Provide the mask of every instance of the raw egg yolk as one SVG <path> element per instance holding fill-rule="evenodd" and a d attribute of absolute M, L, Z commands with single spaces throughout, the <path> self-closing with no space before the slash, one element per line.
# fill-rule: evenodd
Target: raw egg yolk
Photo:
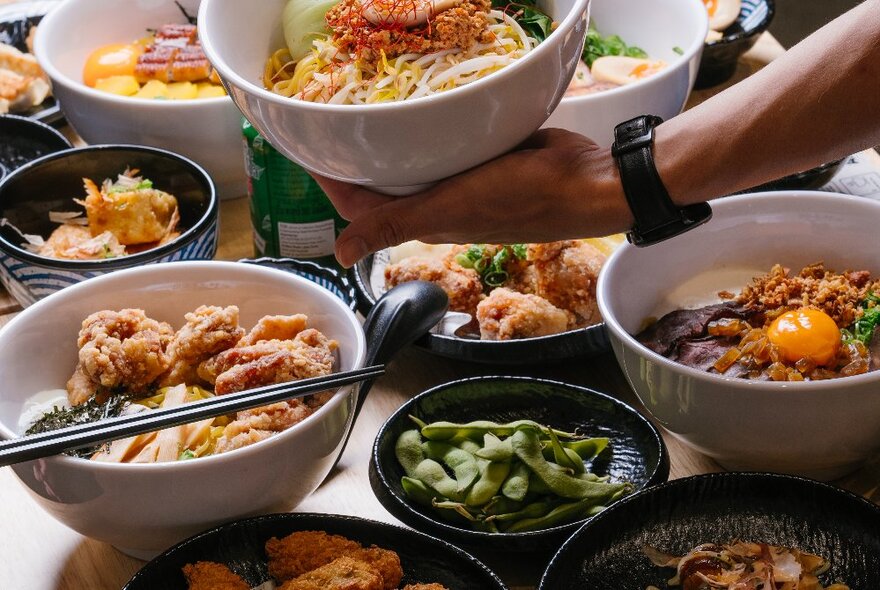
<path fill-rule="evenodd" d="M 718 8 L 718 0 L 703 0 L 705 6 L 707 10 L 710 17 L 714 15 Z"/>
<path fill-rule="evenodd" d="M 833 319 L 822 311 L 810 308 L 803 308 L 784 313 L 775 319 L 768 329 L 768 338 L 771 343 L 777 346 L 783 358 L 793 363 L 805 358 L 809 358 L 818 365 L 827 365 L 835 361 L 841 342 L 840 331 Z"/>
<path fill-rule="evenodd" d="M 138 59 L 143 52 L 143 48 L 137 45 L 127 44 L 113 44 L 101 47 L 96 50 L 87 58 L 83 72 L 83 80 L 86 85 L 94 88 L 96 80 L 113 76 L 134 75 Z"/>

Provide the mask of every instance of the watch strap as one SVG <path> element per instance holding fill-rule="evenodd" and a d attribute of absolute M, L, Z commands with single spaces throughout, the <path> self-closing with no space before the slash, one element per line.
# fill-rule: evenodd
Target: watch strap
<path fill-rule="evenodd" d="M 644 115 L 622 123 L 615 128 L 615 141 L 611 151 L 618 165 L 625 195 L 635 220 L 634 226 L 627 234 L 627 239 L 636 246 L 646 246 L 673 237 L 708 221 L 711 217 L 711 207 L 705 202 L 679 208 L 672 201 L 655 167 L 653 156 L 654 128 L 662 122 L 662 118 L 651 115 Z"/>

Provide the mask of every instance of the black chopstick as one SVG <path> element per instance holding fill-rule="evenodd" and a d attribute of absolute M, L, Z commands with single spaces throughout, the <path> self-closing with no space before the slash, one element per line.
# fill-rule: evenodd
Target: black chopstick
<path fill-rule="evenodd" d="M 153 410 L 111 418 L 0 442 L 0 467 L 50 456 L 69 450 L 133 436 L 266 405 L 332 389 L 380 376 L 384 373 L 384 365 L 374 365 L 365 368 L 318 377 L 265 386 L 188 403 L 173 408 Z"/>

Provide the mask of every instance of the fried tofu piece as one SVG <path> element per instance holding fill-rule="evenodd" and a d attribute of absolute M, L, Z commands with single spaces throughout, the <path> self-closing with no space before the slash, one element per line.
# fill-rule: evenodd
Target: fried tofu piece
<path fill-rule="evenodd" d="M 185 565 L 182 570 L 188 584 L 188 590 L 250 590 L 251 586 L 239 576 L 230 570 L 226 565 L 214 562 L 200 561 L 194 564 Z"/>
<path fill-rule="evenodd" d="M 83 179 L 87 195 L 85 200 L 76 200 L 85 207 L 91 233 L 96 236 L 106 231 L 113 233 L 121 244 L 126 245 L 158 242 L 174 229 L 173 219 L 177 213 L 177 200 L 173 195 L 153 188 L 141 188 L 129 190 L 107 190 L 106 185 L 102 191 L 89 179 Z"/>
<path fill-rule="evenodd" d="M 505 288 L 497 288 L 477 306 L 477 318 L 480 328 L 481 338 L 485 340 L 508 340 L 543 336 L 563 332 L 567 330 L 571 321 L 571 315 L 565 311 L 556 307 L 545 299 L 536 295 L 519 293 Z"/>
<path fill-rule="evenodd" d="M 331 562 L 286 582 L 281 586 L 279 590 L 384 590 L 383 579 L 379 572 L 365 562 L 347 557 L 339 557 Z"/>
<path fill-rule="evenodd" d="M 273 537 L 266 542 L 265 547 L 269 560 L 268 568 L 271 576 L 281 582 L 287 581 L 327 564 L 343 555 L 349 555 L 361 549 L 361 545 L 355 541 L 346 538 L 342 536 L 329 534 L 323 531 L 299 531 L 280 539 Z"/>

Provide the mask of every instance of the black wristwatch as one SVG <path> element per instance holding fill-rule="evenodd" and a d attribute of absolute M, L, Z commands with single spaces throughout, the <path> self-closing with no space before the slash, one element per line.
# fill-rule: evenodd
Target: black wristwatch
<path fill-rule="evenodd" d="M 704 202 L 679 208 L 673 203 L 658 174 L 653 159 L 654 128 L 662 122 L 662 118 L 652 115 L 643 115 L 617 125 L 614 132 L 615 140 L 611 151 L 617 162 L 625 195 L 635 220 L 634 226 L 627 234 L 627 240 L 636 246 L 648 246 L 678 235 L 703 224 L 711 218 L 712 212 L 709 204 Z"/>

